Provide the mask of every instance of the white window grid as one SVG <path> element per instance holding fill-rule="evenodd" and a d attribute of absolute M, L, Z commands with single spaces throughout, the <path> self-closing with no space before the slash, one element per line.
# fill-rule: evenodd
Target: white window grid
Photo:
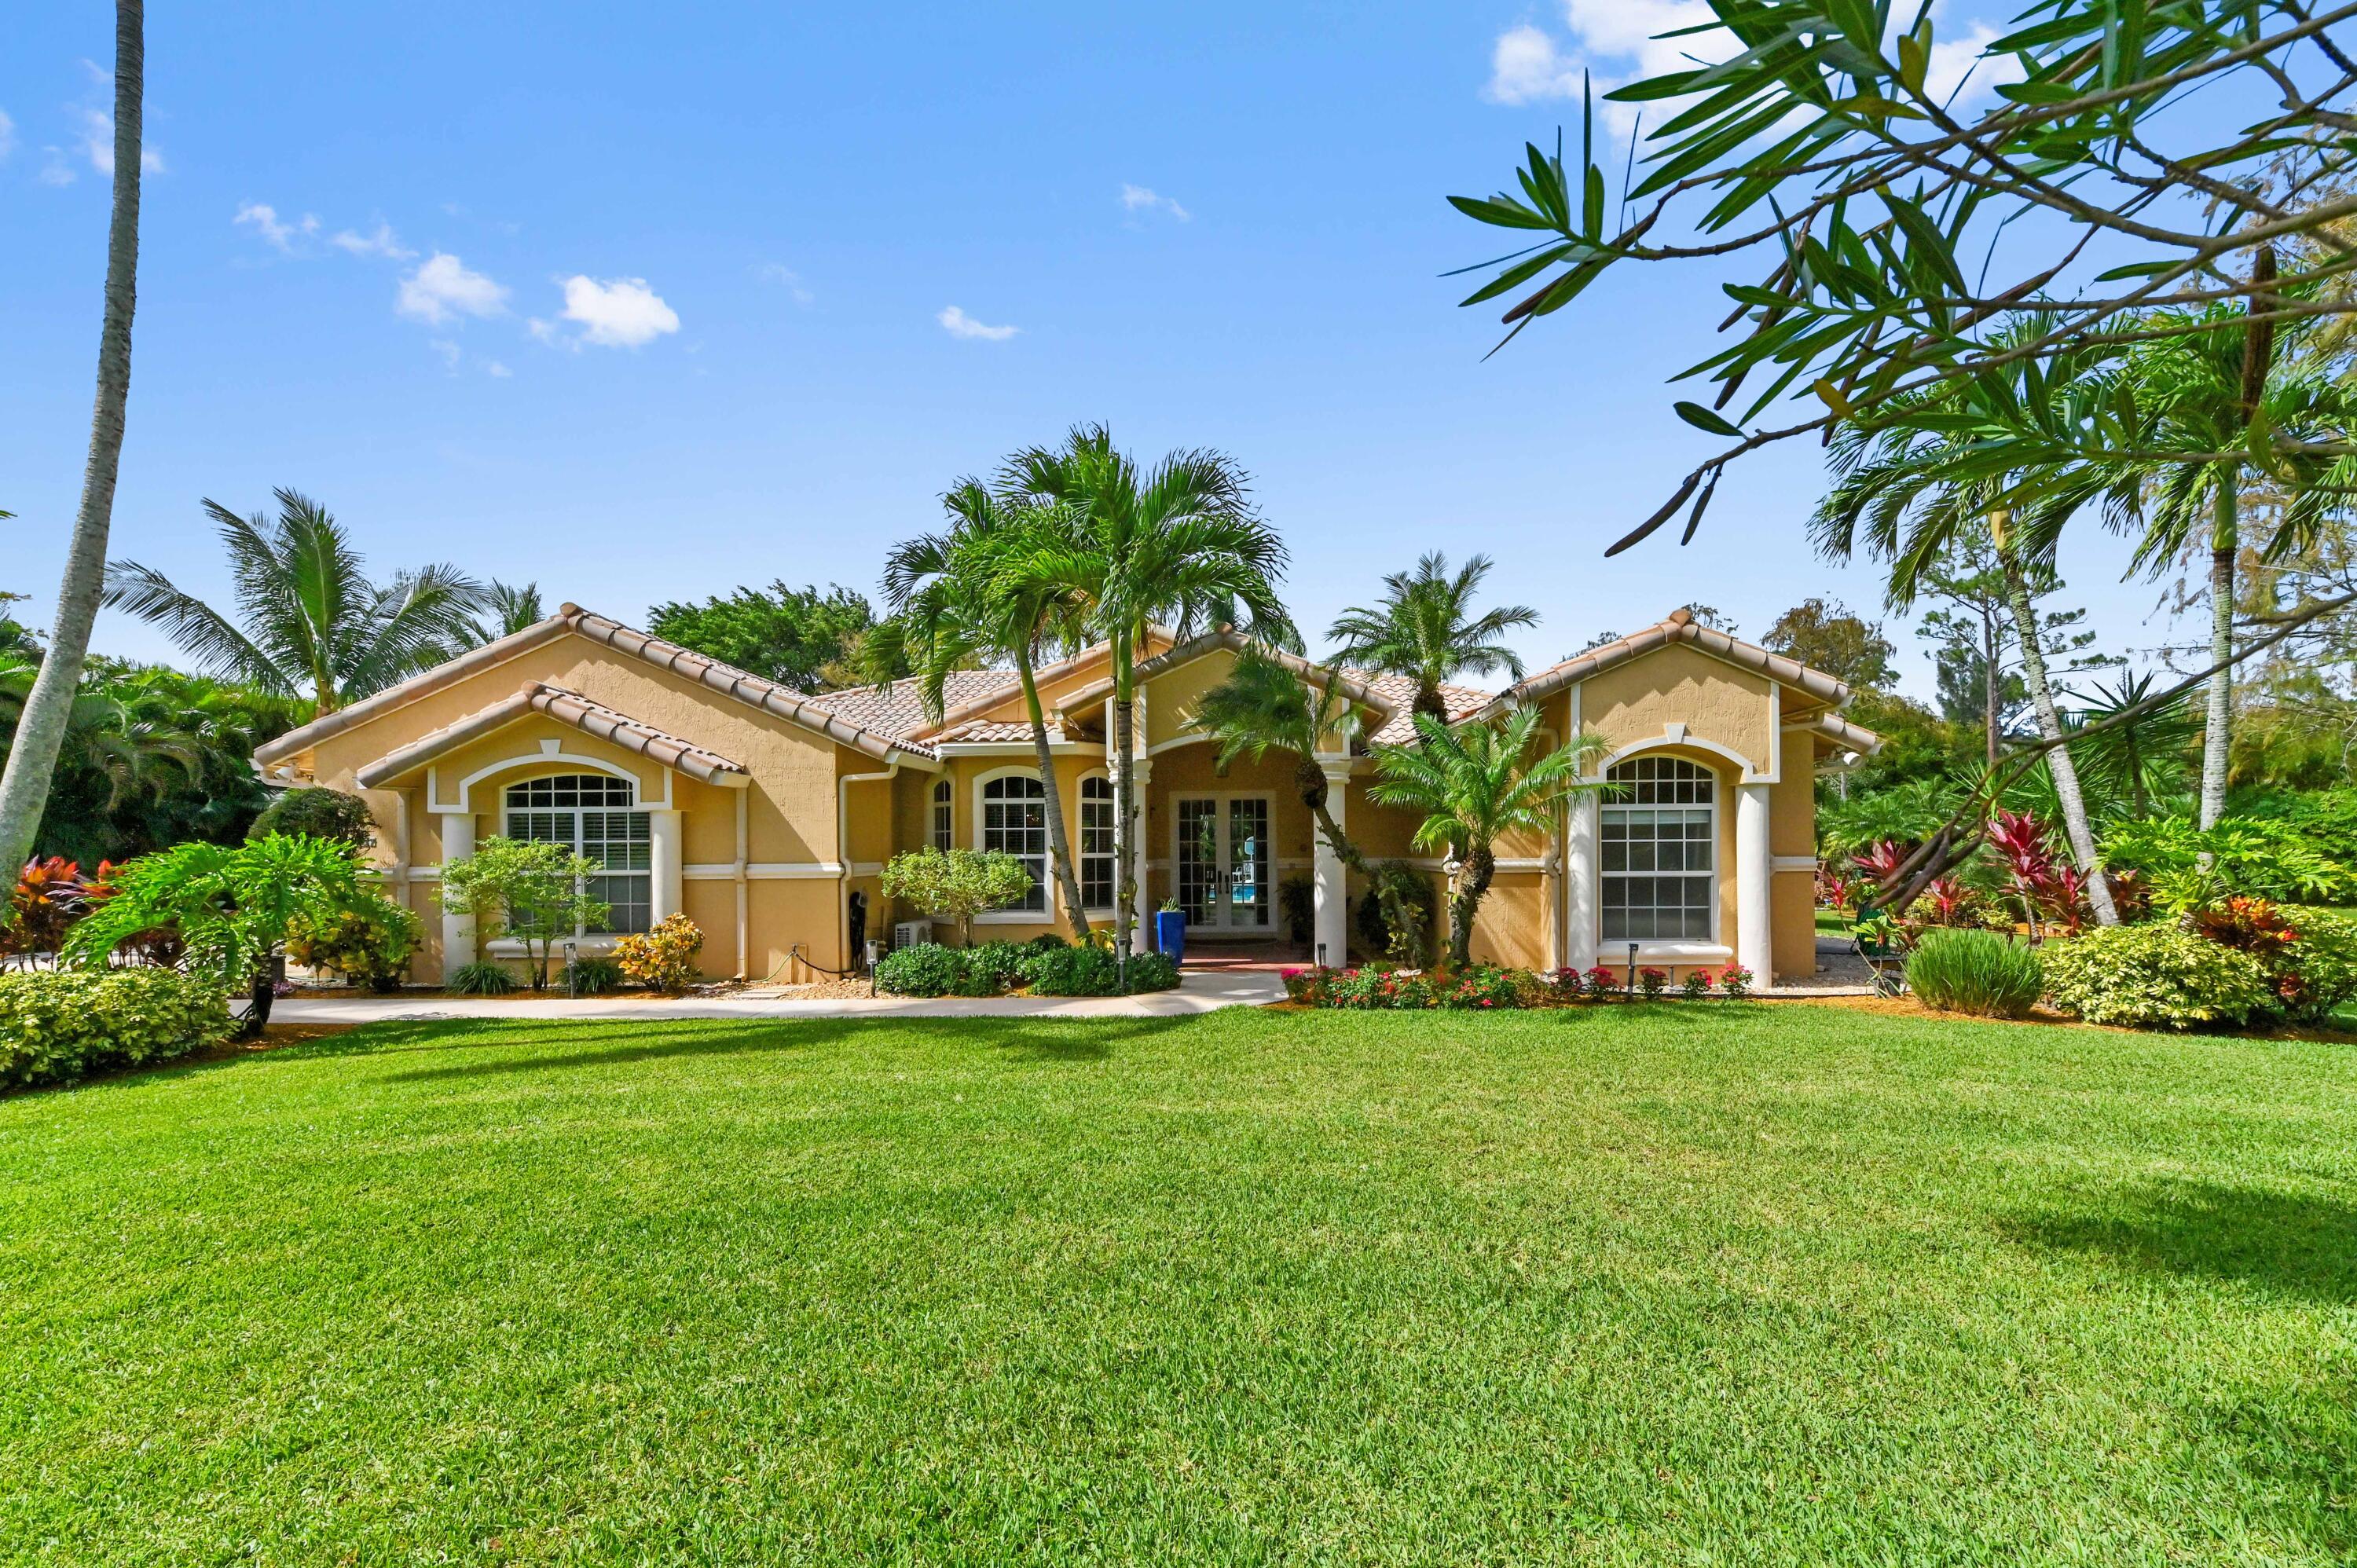
<path fill-rule="evenodd" d="M 1648 755 L 1616 765 L 1607 775 L 1614 788 L 1600 809 L 1600 936 L 1604 941 L 1709 940 L 1715 937 L 1717 913 L 1717 835 L 1716 779 L 1709 770 L 1681 757 Z"/>

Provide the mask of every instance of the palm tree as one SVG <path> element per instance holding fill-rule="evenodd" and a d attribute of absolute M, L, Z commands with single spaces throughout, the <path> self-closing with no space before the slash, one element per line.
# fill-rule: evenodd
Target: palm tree
<path fill-rule="evenodd" d="M 1524 765 L 1542 715 L 1538 709 L 1517 706 L 1492 722 L 1469 724 L 1454 729 L 1426 713 L 1414 716 L 1419 745 L 1381 746 L 1375 757 L 1381 780 L 1368 793 L 1380 804 L 1426 812 L 1412 841 L 1419 850 L 1444 850 L 1458 864 L 1450 908 L 1450 963 L 1460 970 L 1469 962 L 1469 945 L 1475 916 L 1495 874 L 1494 841 L 1512 832 L 1547 832 L 1555 826 L 1557 804 L 1570 794 L 1602 790 L 1603 782 L 1579 777 L 1609 750 L 1604 739 L 1589 732 Z"/>
<path fill-rule="evenodd" d="M 48 796 L 56 760 L 67 732 L 102 589 L 113 496 L 124 435 L 135 294 L 144 115 L 144 6 L 140 0 L 118 0 L 111 211 L 96 393 L 84 482 L 53 623 L 49 652 L 32 685 L 5 767 L 0 769 L 0 865 L 16 867 L 27 857 Z"/>
<path fill-rule="evenodd" d="M 1051 567 L 1076 542 L 1078 519 L 1073 508 L 997 495 L 976 478 L 961 478 L 942 499 L 954 521 L 949 530 L 905 542 L 888 559 L 883 581 L 890 618 L 875 632 L 871 659 L 892 645 L 913 669 L 926 718 L 941 721 L 948 676 L 982 660 L 1004 660 L 1014 664 L 1023 695 L 1043 789 L 1052 867 L 1074 938 L 1084 942 L 1092 935 L 1063 811 L 1036 672 L 1042 652 L 1068 649 L 1080 641 L 1079 606 Z"/>
<path fill-rule="evenodd" d="M 1415 712 L 1445 722 L 1448 716 L 1442 684 L 1461 674 L 1487 674 L 1503 670 L 1519 682 L 1524 671 L 1520 657 L 1499 640 L 1507 631 L 1537 624 L 1538 612 L 1525 606 L 1504 606 L 1475 616 L 1472 603 L 1493 564 L 1487 555 L 1473 554 L 1452 577 L 1444 554 L 1437 551 L 1422 557 L 1415 570 L 1386 575 L 1383 597 L 1378 606 L 1346 607 L 1329 630 L 1329 638 L 1338 643 L 1337 660 L 1415 681 Z"/>
<path fill-rule="evenodd" d="M 281 488 L 277 520 L 243 519 L 217 502 L 204 501 L 229 553 L 241 627 L 150 567 L 120 561 L 108 568 L 104 600 L 160 626 L 207 675 L 246 682 L 274 693 L 308 698 L 321 715 L 441 662 L 472 628 L 470 616 L 486 603 L 484 589 L 452 565 L 439 564 L 400 574 L 387 585 L 370 582 L 346 530 L 315 500 Z"/>
<path fill-rule="evenodd" d="M 453 653 L 479 647 L 530 628 L 547 618 L 536 582 L 518 586 L 494 579 L 482 591 L 482 613 L 469 618 Z"/>
<path fill-rule="evenodd" d="M 1075 427 L 1061 448 L 1031 447 L 1008 460 L 1001 489 L 1039 501 L 1066 503 L 1080 522 L 1071 540 L 1039 564 L 1094 634 L 1108 641 L 1113 684 L 1119 897 L 1114 951 L 1125 968 L 1134 929 L 1139 840 L 1134 779 L 1136 676 L 1139 653 L 1157 624 L 1171 624 L 1181 638 L 1225 623 L 1261 641 L 1295 648 L 1299 639 L 1275 592 L 1287 558 L 1282 542 L 1248 505 L 1248 476 L 1226 456 L 1205 448 L 1170 453 L 1148 468 L 1115 449 L 1104 425 Z"/>
<path fill-rule="evenodd" d="M 2089 898 L 2100 925 L 2119 923 L 2108 887 L 2096 870 L 2097 848 L 2050 676 L 2031 584 L 2050 571 L 2055 528 L 2040 531 L 2032 548 L 2014 526 L 2013 499 L 2052 473 L 2050 466 L 2016 469 L 2013 448 L 1986 437 L 2040 391 L 2022 384 L 2045 373 L 2036 365 L 2019 363 L 1886 402 L 1871 424 L 1844 424 L 1833 435 L 1830 460 L 1837 482 L 1817 507 L 1811 528 L 1820 553 L 1847 561 L 1861 545 L 1891 567 L 1887 600 L 1894 609 L 1908 609 L 1943 561 L 1985 536 L 1997 565 L 2023 660 L 2022 674 L 2037 716 L 2073 859 L 2090 875 Z M 2082 396 L 2101 390 L 2103 362 L 2084 357 L 2063 364 Z"/>
<path fill-rule="evenodd" d="M 2074 693 L 2084 705 L 2077 715 L 2082 725 L 2111 725 L 2077 743 L 2099 788 L 2109 786 L 2115 800 L 2125 795 L 2131 816 L 2141 821 L 2151 813 L 2154 799 L 2181 794 L 2184 755 L 2203 726 L 2183 700 L 2139 712 L 2153 695 L 2158 677 L 2147 672 L 2131 676 L 2124 675 L 2110 686 L 2097 685 L 2092 694 Z"/>

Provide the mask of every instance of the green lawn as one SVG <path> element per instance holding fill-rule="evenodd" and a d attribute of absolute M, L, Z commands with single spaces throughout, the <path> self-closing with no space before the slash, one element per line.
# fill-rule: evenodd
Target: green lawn
<path fill-rule="evenodd" d="M 801 1562 L 2345 1563 L 2357 1549 L 2357 1047 L 1916 1021 L 1755 1004 L 1481 1016 L 1227 1014 L 1184 1021 L 392 1026 L 268 1055 L 0 1101 L 0 1560 L 40 1563 Z"/>

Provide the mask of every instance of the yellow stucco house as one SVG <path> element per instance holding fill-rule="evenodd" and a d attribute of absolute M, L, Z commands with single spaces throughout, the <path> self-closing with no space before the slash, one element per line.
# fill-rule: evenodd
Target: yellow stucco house
<path fill-rule="evenodd" d="M 889 855 L 927 844 L 998 849 L 1028 859 L 1038 881 L 1028 905 L 983 917 L 991 936 L 1019 940 L 1062 927 L 1034 746 L 1012 672 L 962 671 L 940 723 L 926 723 L 910 683 L 807 695 L 787 689 L 568 604 L 555 616 L 294 731 L 259 749 L 255 760 L 272 780 L 358 791 L 374 809 L 387 891 L 420 913 L 429 935 L 414 972 L 426 981 L 475 958 L 515 956 L 437 905 L 439 870 L 490 834 L 562 840 L 608 868 L 595 890 L 612 908 L 608 932 L 582 932 L 583 953 L 682 910 L 705 931 L 704 967 L 714 977 L 802 979 L 849 967 L 855 900 L 871 937 L 919 912 L 888 908 L 877 881 Z M 1476 959 L 1545 969 L 1636 959 L 1671 970 L 1740 961 L 1764 983 L 1813 971 L 1813 776 L 1826 757 L 1874 749 L 1878 738 L 1841 715 L 1850 693 L 1835 678 L 1701 625 L 1684 613 L 1538 672 L 1505 693 L 1448 688 L 1451 723 L 1518 703 L 1538 705 L 1549 738 L 1591 730 L 1609 742 L 1609 797 L 1581 796 L 1546 841 L 1504 843 L 1473 942 Z M 1140 668 L 1135 779 L 1142 803 L 1142 917 L 1173 897 L 1189 914 L 1190 945 L 1283 940 L 1279 885 L 1307 875 L 1315 888 L 1315 950 L 1340 963 L 1354 940 L 1351 912 L 1363 891 L 1315 832 L 1286 758 L 1214 768 L 1214 746 L 1187 725 L 1194 699 L 1222 678 L 1243 641 L 1222 631 L 1180 643 L 1158 637 Z M 1107 659 L 1100 647 L 1039 672 L 1060 794 L 1091 916 L 1111 920 L 1117 880 Z M 1373 767 L 1361 742 L 1320 757 L 1338 820 L 1370 857 L 1402 857 L 1443 880 L 1448 868 L 1409 852 L 1414 820 L 1367 799 Z M 1376 743 L 1410 736 L 1410 682 L 1344 671 L 1332 675 Z"/>

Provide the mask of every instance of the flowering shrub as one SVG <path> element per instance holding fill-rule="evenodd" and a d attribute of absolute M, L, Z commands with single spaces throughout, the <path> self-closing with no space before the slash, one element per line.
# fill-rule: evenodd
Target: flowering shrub
<path fill-rule="evenodd" d="M 88 911 L 91 899 L 90 885 L 82 878 L 78 863 L 55 856 L 27 860 L 9 896 L 6 908 L 0 908 L 0 957 L 53 953 L 61 950 L 67 930 Z"/>
<path fill-rule="evenodd" d="M 1589 968 L 1585 973 L 1587 995 L 1592 999 L 1600 999 L 1609 994 L 1617 984 L 1617 972 L 1605 965 L 1598 963 Z"/>
<path fill-rule="evenodd" d="M 1519 1007 L 1525 1004 L 1525 993 L 1519 977 L 1527 972 L 1492 966 L 1481 966 L 1465 972 L 1436 993 L 1436 1005 L 1454 1010 L 1480 1010 Z"/>
<path fill-rule="evenodd" d="M 682 994 L 697 982 L 701 973 L 697 959 L 704 942 L 704 934 L 694 922 L 682 912 L 667 916 L 648 933 L 626 935 L 617 941 L 613 956 L 627 978 L 662 994 Z"/>
<path fill-rule="evenodd" d="M 1683 983 L 1684 993 L 1688 1000 L 1698 1000 L 1706 998 L 1710 994 L 1712 987 L 1711 976 L 1706 970 L 1698 967 L 1689 970 Z"/>
<path fill-rule="evenodd" d="M 1730 964 L 1720 972 L 1718 982 L 1723 993 L 1732 999 L 1741 999 L 1749 995 L 1755 980 L 1753 972 L 1739 964 Z"/>
<path fill-rule="evenodd" d="M 1335 971 L 1323 966 L 1284 970 L 1282 976 L 1288 1000 L 1294 1003 L 1315 1006 L 1326 1004 L 1328 984 Z"/>
<path fill-rule="evenodd" d="M 1667 972 L 1650 966 L 1639 969 L 1639 982 L 1644 999 L 1650 1002 L 1659 1000 L 1667 985 L 1669 978 Z"/>
<path fill-rule="evenodd" d="M 225 1040 L 233 1029 L 220 983 L 164 969 L 0 974 L 0 1087 L 66 1082 L 103 1069 L 171 1059 Z"/>

